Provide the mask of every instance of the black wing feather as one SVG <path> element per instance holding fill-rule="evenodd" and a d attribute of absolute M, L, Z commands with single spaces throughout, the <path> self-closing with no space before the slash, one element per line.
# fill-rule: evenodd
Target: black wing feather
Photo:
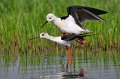
<path fill-rule="evenodd" d="M 84 6 L 80 6 L 76 5 L 75 6 L 71 6 L 67 8 L 67 10 L 69 13 L 71 8 L 72 10 L 72 8 L 78 10 L 82 9 L 82 8 L 91 12 L 96 15 L 100 15 L 108 13 L 107 11 L 102 10 L 94 8 Z"/>
<path fill-rule="evenodd" d="M 81 35 L 71 34 L 64 35 L 60 38 L 63 40 L 67 41 L 71 41 L 77 38 L 80 39 L 82 39 L 87 36 L 91 36 L 93 34 L 89 33 L 85 33 L 87 34 L 79 34 Z"/>
<path fill-rule="evenodd" d="M 74 17 L 75 21 L 77 24 L 79 26 L 83 28 L 83 26 L 82 22 L 86 20 L 95 20 L 106 21 L 98 16 L 99 15 L 108 13 L 105 11 L 93 8 L 81 6 L 71 6 L 67 8 L 68 15 L 70 15 Z"/>
<path fill-rule="evenodd" d="M 70 41 L 73 40 L 79 36 L 75 34 L 69 34 L 67 35 L 63 35 L 61 39 L 66 41 Z"/>
<path fill-rule="evenodd" d="M 68 16 L 61 16 L 63 17 L 59 17 L 62 19 L 66 19 Z"/>

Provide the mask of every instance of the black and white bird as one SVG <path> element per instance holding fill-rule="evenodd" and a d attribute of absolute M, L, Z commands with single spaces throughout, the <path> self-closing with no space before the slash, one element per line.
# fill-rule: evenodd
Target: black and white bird
<path fill-rule="evenodd" d="M 49 35 L 47 32 L 43 32 L 41 33 L 40 34 L 40 38 L 44 38 L 52 41 L 60 44 L 66 46 L 70 47 L 72 40 L 77 39 L 75 38 L 80 38 L 80 39 L 87 36 L 90 36 L 92 34 L 82 34 L 78 35 L 74 34 L 69 34 L 62 36 L 57 36 L 57 37 Z M 37 38 L 39 38 L 38 36 Z M 34 39 L 33 37 L 32 39 Z"/>
<path fill-rule="evenodd" d="M 63 41 L 61 36 L 59 36 L 55 37 L 50 35 L 46 32 L 42 32 L 41 34 L 40 32 L 40 38 L 44 38 L 52 41 L 60 44 L 66 46 L 70 46 L 72 38 L 71 41 L 70 39 L 66 41 L 66 40 L 63 39 Z"/>
<path fill-rule="evenodd" d="M 47 21 L 41 26 L 44 27 L 47 22 L 51 22 L 55 25 L 64 33 L 68 33 L 72 34 L 73 33 L 78 35 L 82 33 L 80 32 L 89 32 L 89 30 L 85 29 L 84 30 L 83 23 L 84 21 L 89 20 L 93 20 L 104 21 L 106 21 L 99 16 L 100 15 L 104 14 L 108 13 L 108 12 L 94 8 L 82 6 L 77 6 L 78 5 L 74 6 L 71 6 L 67 8 L 67 12 L 68 14 L 69 15 L 65 16 L 59 18 L 52 13 L 49 13 L 46 17 Z"/>
<path fill-rule="evenodd" d="M 29 39 L 32 40 L 38 38 L 42 38 L 47 39 L 60 44 L 66 47 L 67 51 L 67 55 L 68 59 L 67 58 L 67 63 L 66 67 L 68 68 L 68 65 L 70 65 L 72 61 L 72 57 L 71 48 L 71 44 L 72 40 L 77 39 L 75 38 L 80 38 L 80 39 L 87 36 L 90 36 L 92 34 L 82 34 L 78 35 L 74 34 L 69 34 L 62 36 L 55 36 L 57 37 L 49 35 L 47 32 L 43 32 L 41 33 L 40 34 L 40 35 L 36 37 Z"/>

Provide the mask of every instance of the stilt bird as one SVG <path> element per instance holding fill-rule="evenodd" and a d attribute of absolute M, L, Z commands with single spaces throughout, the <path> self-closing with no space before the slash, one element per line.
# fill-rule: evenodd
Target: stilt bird
<path fill-rule="evenodd" d="M 93 20 L 106 21 L 98 16 L 99 15 L 108 13 L 105 11 L 89 7 L 81 6 L 71 6 L 67 8 L 67 12 L 68 14 L 67 16 L 63 16 L 59 18 L 52 13 L 49 13 L 46 17 L 47 21 L 41 26 L 44 27 L 44 26 L 47 22 L 51 22 L 57 26 L 64 34 L 64 32 L 67 33 L 71 33 L 69 34 L 73 33 L 78 35 L 82 32 L 88 32 L 88 30 L 84 29 L 83 26 L 83 21 L 89 20 Z"/>
<path fill-rule="evenodd" d="M 46 32 L 42 32 L 40 35 L 40 38 L 43 38 L 48 39 L 54 42 L 56 42 L 62 45 L 66 46 L 67 52 L 67 56 L 68 58 L 66 68 L 68 68 L 68 67 L 72 62 L 72 58 L 71 47 L 70 47 L 72 40 L 74 40 L 76 38 L 80 38 L 80 39 L 87 36 L 90 36 L 90 34 L 83 34 L 85 35 L 81 34 L 79 35 L 73 34 L 69 34 L 61 36 L 56 37 L 52 36 L 51 36 L 47 33 Z"/>
<path fill-rule="evenodd" d="M 40 27 L 44 27 L 47 22 L 51 22 L 55 25 L 64 33 L 68 33 L 72 34 L 73 33 L 77 35 L 81 34 L 81 32 L 90 32 L 89 30 L 85 29 L 84 30 L 83 22 L 87 20 L 91 20 L 106 21 L 100 17 L 98 16 L 100 15 L 108 13 L 108 12 L 94 8 L 82 6 L 80 6 L 74 5 L 76 6 L 71 6 L 67 8 L 67 12 L 68 14 L 67 16 L 63 16 L 59 18 L 52 13 L 49 13 L 46 17 L 47 21 Z M 85 42 L 84 37 L 82 41 Z"/>
<path fill-rule="evenodd" d="M 72 41 L 73 40 L 77 38 L 82 39 L 84 37 L 92 35 L 90 34 L 82 34 L 78 35 L 74 34 L 69 34 L 61 36 L 56 37 L 52 36 L 51 37 L 48 33 L 44 32 L 43 32 L 40 34 L 40 38 L 43 38 L 48 39 L 54 42 L 56 42 L 60 44 L 65 46 L 70 47 L 70 45 Z M 38 38 L 38 37 L 37 36 L 37 38 Z M 33 39 L 34 39 L 34 38 L 33 37 Z"/>
<path fill-rule="evenodd" d="M 73 40 L 77 38 L 81 39 L 81 38 L 92 35 L 90 34 L 83 34 L 85 35 L 81 34 L 79 35 L 73 34 L 69 34 L 61 36 L 56 37 L 52 36 L 51 36 L 47 33 L 45 32 L 43 32 L 40 34 L 41 35 L 34 38 L 33 38 L 29 40 L 35 39 L 41 37 L 39 38 L 44 38 L 50 40 L 54 42 L 56 42 L 62 45 L 66 46 L 67 52 L 67 56 L 68 58 L 66 68 L 68 68 L 68 67 L 72 62 L 72 58 L 71 47 L 70 47 L 72 40 Z"/>

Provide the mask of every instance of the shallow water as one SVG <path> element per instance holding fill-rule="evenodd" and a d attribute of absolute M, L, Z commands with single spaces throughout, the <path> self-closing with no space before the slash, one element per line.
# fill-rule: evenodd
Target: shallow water
<path fill-rule="evenodd" d="M 42 52 L 34 53 L 21 53 L 23 54 L 15 53 L 14 54 L 8 53 L 1 53 L 0 60 L 0 79 L 120 79 L 120 52 L 110 51 L 104 52 L 106 51 L 94 51 L 96 52 L 88 51 L 79 51 L 79 48 L 78 50 L 74 50 L 76 51 L 72 53 L 72 59 L 71 63 L 68 64 L 68 66 L 67 66 L 68 58 L 67 54 L 64 52 L 52 52 L 46 53 Z M 79 76 L 79 73 L 81 69 L 84 69 L 86 72 L 85 76 Z"/>

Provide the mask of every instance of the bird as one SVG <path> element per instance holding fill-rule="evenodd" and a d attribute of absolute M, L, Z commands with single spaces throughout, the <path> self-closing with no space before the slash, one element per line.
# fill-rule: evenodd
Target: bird
<path fill-rule="evenodd" d="M 40 34 L 40 38 L 44 38 L 53 41 L 53 42 L 56 42 L 62 45 L 64 45 L 64 46 L 70 46 L 71 42 L 70 40 L 65 41 L 65 40 L 62 40 L 62 37 L 61 36 L 56 37 L 49 35 L 47 32 L 43 32 Z M 64 38 L 63 39 L 64 39 Z"/>
<path fill-rule="evenodd" d="M 69 34 L 61 36 L 57 36 L 57 37 L 49 35 L 47 32 L 44 32 L 40 33 L 40 38 L 44 38 L 50 40 L 54 42 L 56 42 L 66 47 L 67 51 L 67 59 L 68 57 L 67 62 L 66 69 L 70 68 L 69 67 L 70 64 L 71 66 L 72 61 L 72 57 L 71 46 L 71 42 L 76 38 L 80 38 L 80 39 L 87 36 L 90 36 L 92 34 L 82 34 L 78 35 L 74 34 Z"/>
<path fill-rule="evenodd" d="M 41 33 L 40 34 L 40 35 L 36 37 L 29 39 L 32 40 L 38 38 L 42 38 L 47 39 L 60 44 L 63 46 L 65 46 L 67 50 L 67 59 L 68 57 L 67 62 L 66 69 L 70 67 L 68 66 L 71 65 L 72 61 L 72 56 L 71 47 L 71 43 L 74 39 L 78 38 L 82 39 L 84 37 L 92 35 L 90 34 L 82 34 L 78 35 L 74 34 L 68 34 L 61 36 L 55 36 L 57 37 L 49 35 L 47 32 L 43 32 Z"/>
<path fill-rule="evenodd" d="M 83 6 L 73 5 L 75 6 L 71 6 L 67 7 L 67 11 L 68 15 L 66 16 L 64 16 L 60 17 L 60 18 L 55 15 L 56 14 L 50 13 L 46 16 L 46 20 L 47 20 L 46 22 L 42 24 L 41 28 L 42 28 L 44 27 L 46 23 L 51 22 L 59 28 L 57 29 L 60 29 L 64 36 L 66 33 L 74 34 L 78 35 L 84 32 L 92 32 L 89 30 L 84 28 L 83 22 L 87 20 L 96 20 L 105 22 L 106 21 L 99 16 L 100 15 L 105 14 L 109 12 L 105 11 L 94 8 Z M 86 43 L 86 41 L 83 37 L 82 40 L 78 38 L 77 42 L 81 43 L 82 44 Z"/>
<path fill-rule="evenodd" d="M 75 37 L 76 36 L 72 35 L 71 34 L 71 38 L 69 34 L 69 38 L 67 35 L 67 37 L 63 36 L 65 37 L 60 36 L 56 37 L 52 36 L 45 32 L 43 32 L 40 34 L 40 38 L 43 38 L 48 39 L 54 42 L 56 42 L 66 47 L 67 51 L 67 58 L 68 56 L 67 65 L 66 66 L 69 66 L 72 62 L 72 56 L 71 49 L 70 45 L 72 41 Z M 65 67 L 67 68 L 69 67 L 67 67 Z"/>
<path fill-rule="evenodd" d="M 41 28 L 43 28 L 47 22 L 52 22 L 52 23 L 58 27 L 63 33 L 71 33 L 69 34 L 73 33 L 78 35 L 82 33 L 83 32 L 89 32 L 89 30 L 85 29 L 83 23 L 83 22 L 87 20 L 91 20 L 106 21 L 97 15 L 100 15 L 105 14 L 109 12 L 105 11 L 94 8 L 83 6 L 73 5 L 75 6 L 71 6 L 67 7 L 67 11 L 68 15 L 67 16 L 63 16 L 59 18 L 60 17 L 58 17 L 54 14 L 53 13 L 49 13 L 46 17 L 46 21 L 47 20 L 46 22 L 42 24 Z"/>
<path fill-rule="evenodd" d="M 41 33 L 40 34 L 40 38 L 44 38 L 52 41 L 60 44 L 64 46 L 66 46 L 70 47 L 71 43 L 74 39 L 78 38 L 82 39 L 84 37 L 92 35 L 90 34 L 82 34 L 78 35 L 74 34 L 68 34 L 61 36 L 55 36 L 57 37 L 49 35 L 47 32 L 43 32 Z M 34 39 L 39 37 L 34 37 L 36 38 L 31 38 Z"/>

